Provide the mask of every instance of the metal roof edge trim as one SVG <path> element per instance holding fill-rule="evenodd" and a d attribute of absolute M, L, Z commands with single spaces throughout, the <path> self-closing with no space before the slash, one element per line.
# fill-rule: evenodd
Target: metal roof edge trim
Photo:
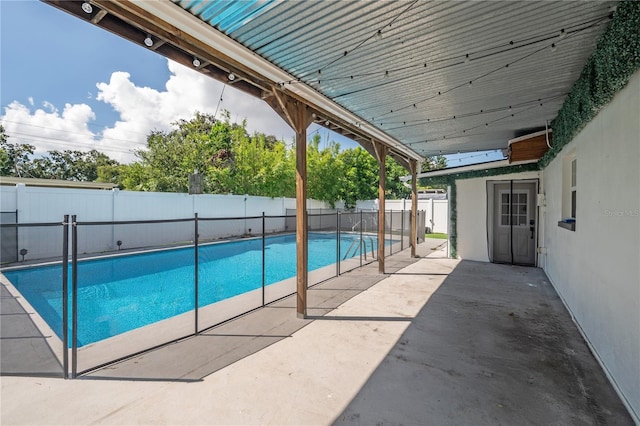
<path fill-rule="evenodd" d="M 150 1 L 146 0 L 132 0 L 133 4 L 140 8 L 198 39 L 204 43 L 239 62 L 251 67 L 275 83 L 295 80 L 295 78 L 267 60 L 219 31 L 169 0 Z M 284 86 L 283 88 L 297 95 L 311 104 L 323 109 L 350 124 L 361 123 L 358 127 L 368 134 L 386 144 L 400 155 L 403 155 L 410 159 L 421 161 L 423 157 L 391 136 L 366 122 L 347 109 L 334 102 L 303 83 Z"/>

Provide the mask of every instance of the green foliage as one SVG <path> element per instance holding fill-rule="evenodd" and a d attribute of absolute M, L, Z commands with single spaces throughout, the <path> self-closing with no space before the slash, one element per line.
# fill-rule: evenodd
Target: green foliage
<path fill-rule="evenodd" d="M 549 163 L 598 113 L 613 97 L 620 90 L 626 85 L 632 74 L 640 68 L 640 2 L 632 1 L 623 1 L 618 4 L 612 21 L 598 42 L 593 53 L 586 63 L 579 78 L 574 84 L 557 116 L 552 122 L 553 136 L 553 144 L 551 148 L 539 162 L 541 168 L 546 167 Z"/>
<path fill-rule="evenodd" d="M 374 157 L 361 147 L 341 152 L 341 157 L 344 168 L 344 181 L 341 190 L 341 197 L 345 204 L 345 208 L 350 209 L 355 207 L 357 200 L 375 199 L 378 195 L 378 164 Z"/>
<path fill-rule="evenodd" d="M 339 144 L 333 143 L 321 150 L 319 149 L 320 139 L 320 135 L 316 134 L 308 144 L 307 149 L 307 176 L 308 180 L 307 187 L 308 197 L 314 199 L 328 202 L 333 209 L 335 202 L 341 199 L 341 189 L 344 183 L 344 178 L 343 174 L 344 166 L 339 151 Z"/>
<path fill-rule="evenodd" d="M 106 155 L 95 150 L 87 152 L 67 150 L 63 151 L 58 151 L 54 150 L 49 152 L 47 156 L 32 160 L 29 169 L 29 176 L 34 178 L 55 179 L 74 181 L 94 181 L 98 179 L 98 169 L 101 167 L 112 167 L 117 165 L 117 162 Z"/>
<path fill-rule="evenodd" d="M 445 241 L 448 237 L 449 236 L 445 233 L 426 233 L 425 236 L 425 238 L 441 239 L 445 239 Z"/>
<path fill-rule="evenodd" d="M 13 176 L 17 177 L 22 176 L 27 176 L 30 168 L 30 157 L 35 153 L 35 146 L 28 144 L 11 144 L 6 136 L 4 128 L 0 124 L 0 176 Z"/>
<path fill-rule="evenodd" d="M 446 157 L 440 155 L 432 157 L 426 157 L 424 162 L 422 163 L 420 172 L 425 172 L 442 169 L 446 168 L 447 164 Z"/>

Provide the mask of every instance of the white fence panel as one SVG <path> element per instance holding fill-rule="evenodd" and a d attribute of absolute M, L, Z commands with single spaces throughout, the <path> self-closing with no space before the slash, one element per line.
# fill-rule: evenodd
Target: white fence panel
<path fill-rule="evenodd" d="M 2 211 L 18 211 L 19 223 L 61 222 L 65 214 L 76 215 L 78 222 L 98 222 L 185 219 L 193 218 L 196 212 L 202 218 L 260 217 L 263 213 L 268 216 L 285 216 L 288 208 L 295 209 L 296 200 L 288 198 L 272 198 L 243 195 L 160 193 L 41 187 L 17 186 L 0 186 L 0 199 Z M 78 236 L 79 253 L 83 254 L 144 247 L 193 242 L 194 227 L 192 222 L 134 225 L 87 225 L 79 227 Z M 28 258 L 34 260 L 60 256 L 62 234 L 58 227 L 39 228 L 20 228 L 18 235 L 18 247 L 28 249 Z M 261 219 L 244 220 L 203 221 L 200 232 L 203 239 L 212 240 L 248 234 L 250 228 L 252 233 L 260 233 Z M 266 233 L 285 232 L 285 217 L 267 220 Z M 328 203 L 309 199 L 307 203 L 309 209 L 328 209 Z"/>
<path fill-rule="evenodd" d="M 439 233 L 448 233 L 448 200 L 439 200 L 423 199 L 418 201 L 418 210 L 425 211 L 426 216 L 425 227 L 425 232 L 428 231 Z M 391 210 L 395 211 L 406 210 L 410 210 L 412 202 L 410 199 L 403 199 L 399 200 L 385 200 L 385 208 L 387 211 Z M 371 210 L 378 210 L 378 204 L 377 200 L 366 200 L 362 201 L 358 201 L 355 209 L 368 211 Z"/>

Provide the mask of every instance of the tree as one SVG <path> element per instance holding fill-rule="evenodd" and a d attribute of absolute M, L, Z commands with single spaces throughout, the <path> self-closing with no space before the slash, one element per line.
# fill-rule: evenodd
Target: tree
<path fill-rule="evenodd" d="M 447 167 L 447 162 L 446 157 L 440 155 L 426 158 L 421 167 L 421 172 L 427 172 L 429 171 L 443 169 Z M 418 186 L 428 189 L 447 189 L 447 185 L 440 185 L 424 186 L 421 178 L 418 181 Z"/>
<path fill-rule="evenodd" d="M 4 127 L 0 124 L 0 175 L 5 176 L 23 177 L 30 175 L 28 174 L 30 167 L 30 157 L 35 153 L 35 146 L 28 144 L 13 144 L 8 142 L 8 136 L 6 135 Z"/>
<path fill-rule="evenodd" d="M 118 163 L 106 155 L 95 150 L 86 152 L 69 150 L 61 151 L 53 150 L 48 152 L 48 155 L 41 158 L 37 158 L 31 161 L 30 170 L 29 170 L 31 177 L 47 179 L 56 179 L 74 181 L 96 181 L 99 176 L 98 171 L 100 167 L 109 166 L 116 166 Z"/>
<path fill-rule="evenodd" d="M 357 200 L 364 200 L 377 198 L 378 184 L 378 164 L 375 158 L 360 146 L 355 148 L 343 151 L 340 155 L 343 166 L 344 179 L 340 194 L 345 203 L 345 208 L 354 208 Z"/>
<path fill-rule="evenodd" d="M 335 143 L 331 143 L 320 151 L 319 144 L 321 139 L 320 135 L 316 134 L 309 143 L 307 149 L 307 159 L 308 197 L 314 199 L 328 202 L 332 208 L 335 207 L 335 202 L 341 199 L 344 176 L 344 166 L 339 156 L 339 144 Z"/>
<path fill-rule="evenodd" d="M 393 199 L 403 199 L 410 195 L 411 191 L 410 187 L 407 187 L 399 178 L 407 175 L 407 170 L 392 158 L 387 158 L 386 165 L 386 190 L 385 192 L 387 197 Z"/>
<path fill-rule="evenodd" d="M 446 157 L 440 155 L 434 156 L 426 157 L 421 167 L 421 172 L 424 172 L 446 168 L 447 164 Z"/>

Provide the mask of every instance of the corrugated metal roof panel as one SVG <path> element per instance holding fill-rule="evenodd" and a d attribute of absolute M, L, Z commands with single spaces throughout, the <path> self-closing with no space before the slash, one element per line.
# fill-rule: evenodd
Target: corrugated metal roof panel
<path fill-rule="evenodd" d="M 507 140 L 525 129 L 541 127 L 554 117 L 609 20 L 610 8 L 615 2 L 597 1 L 581 2 L 515 1 L 318 1 L 223 1 L 172 0 L 178 5 L 244 45 L 331 99 L 425 155 L 507 147 Z"/>

